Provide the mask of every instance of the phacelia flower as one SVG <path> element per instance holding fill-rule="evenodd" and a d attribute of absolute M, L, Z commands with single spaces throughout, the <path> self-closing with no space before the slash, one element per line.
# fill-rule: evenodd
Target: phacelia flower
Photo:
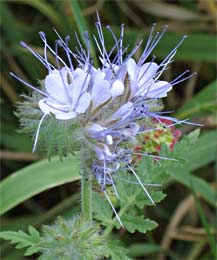
<path fill-rule="evenodd" d="M 39 107 L 44 114 L 54 113 L 56 119 L 65 120 L 75 118 L 79 114 L 85 113 L 90 104 L 91 100 L 91 95 L 87 92 L 90 76 L 82 70 L 78 68 L 73 71 L 68 70 L 68 68 L 64 67 L 59 70 L 53 70 L 50 74 L 46 76 L 45 81 L 45 86 L 47 97 L 42 98 L 39 102 Z"/>
<path fill-rule="evenodd" d="M 38 108 L 41 118 L 38 123 L 33 150 L 36 148 L 42 124 L 47 117 L 54 116 L 59 123 L 69 121 L 71 125 L 76 122 L 84 141 L 81 148 L 86 154 L 86 166 L 93 174 L 109 202 L 121 225 L 121 221 L 116 212 L 106 191 L 108 185 L 112 186 L 118 198 L 118 192 L 115 185 L 114 176 L 118 174 L 118 169 L 124 168 L 133 175 L 153 204 L 154 202 L 146 188 L 147 184 L 143 184 L 132 165 L 132 161 L 138 136 L 143 133 L 155 130 L 166 120 L 170 120 L 170 126 L 185 122 L 172 117 L 165 116 L 161 110 L 162 106 L 159 99 L 165 97 L 173 86 L 187 79 L 194 74 L 184 77 L 188 70 L 169 82 L 159 79 L 162 74 L 169 66 L 178 48 L 186 37 L 185 35 L 181 40 L 160 64 L 156 63 L 154 56 L 148 61 L 152 52 L 166 31 L 166 25 L 161 32 L 154 33 L 155 23 L 152 27 L 145 47 L 138 62 L 134 61 L 133 56 L 143 42 L 139 42 L 130 53 L 127 47 L 123 47 L 124 25 L 121 26 L 120 36 L 118 38 L 109 26 L 106 26 L 114 40 L 114 45 L 108 52 L 99 16 L 96 23 L 97 34 L 94 38 L 99 55 L 100 66 L 96 68 L 90 55 L 90 43 L 88 32 L 84 33 L 86 49 L 82 46 L 76 34 L 78 46 L 74 52 L 68 47 L 69 35 L 64 39 L 57 33 L 58 38 L 53 49 L 47 42 L 45 33 L 40 31 L 39 35 L 44 43 L 44 56 L 39 55 L 26 44 L 22 42 L 22 46 L 30 51 L 47 69 L 47 75 L 43 81 L 43 88 L 37 88 L 24 81 L 12 73 L 11 75 L 29 87 L 39 95 Z M 57 64 L 51 64 L 48 59 L 47 51 L 54 55 Z M 59 47 L 65 51 L 67 61 L 63 60 L 58 53 Z M 151 124 L 154 119 L 159 125 Z M 145 151 L 143 156 L 150 156 Z"/>

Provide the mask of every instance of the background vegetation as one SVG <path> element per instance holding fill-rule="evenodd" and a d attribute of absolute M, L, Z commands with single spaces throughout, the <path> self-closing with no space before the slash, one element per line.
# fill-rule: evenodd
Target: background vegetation
<path fill-rule="evenodd" d="M 71 35 L 71 46 L 75 45 L 74 34 L 75 29 L 80 35 L 83 27 L 94 33 L 94 23 L 96 19 L 96 10 L 99 10 L 103 25 L 111 25 L 117 33 L 118 27 L 122 22 L 126 25 L 125 42 L 132 46 L 139 40 L 147 36 L 150 27 L 153 22 L 157 22 L 159 28 L 166 24 L 170 25 L 168 31 L 154 52 L 159 60 L 165 56 L 179 40 L 186 33 L 189 37 L 180 48 L 173 64 L 163 76 L 166 80 L 172 79 L 187 68 L 198 72 L 197 76 L 176 87 L 165 100 L 166 108 L 174 110 L 176 116 L 180 119 L 189 118 L 193 121 L 204 124 L 199 138 L 193 150 L 189 156 L 190 160 L 184 171 L 180 169 L 175 169 L 170 182 L 165 186 L 165 191 L 168 195 L 164 201 L 155 208 L 146 209 L 146 214 L 159 223 L 159 227 L 144 235 L 137 233 L 131 234 L 121 231 L 117 234 L 130 251 L 130 257 L 137 259 L 214 259 L 216 238 L 216 178 L 217 130 L 216 132 L 217 118 L 216 109 L 217 105 L 216 72 L 216 23 L 215 18 L 217 7 L 214 0 L 179 0 L 167 1 L 159 0 L 109 1 L 105 0 L 91 1 L 83 1 L 67 0 L 63 1 L 29 0 L 0 1 L 1 29 L 2 36 L 0 48 L 1 56 L 1 97 L 0 101 L 1 111 L 1 176 L 3 180 L 0 184 L 0 198 L 1 226 L 2 230 L 11 230 L 26 229 L 30 224 L 36 227 L 46 223 L 52 222 L 57 215 L 69 216 L 79 211 L 79 182 L 76 182 L 78 165 L 70 165 L 70 158 L 66 158 L 63 165 L 58 159 L 53 159 L 50 164 L 46 159 L 32 164 L 35 161 L 42 159 L 36 154 L 31 153 L 32 141 L 28 137 L 18 134 L 19 123 L 13 113 L 22 93 L 29 93 L 27 89 L 9 76 L 11 70 L 27 81 L 37 85 L 37 79 L 44 79 L 46 71 L 32 55 L 19 46 L 19 41 L 23 40 L 42 53 L 43 48 L 38 35 L 38 31 L 45 31 L 49 42 L 53 43 L 56 36 L 52 29 L 57 28 L 60 35 Z M 6 241 L 1 243 L 1 259 L 33 259 L 26 257 L 22 257 L 23 252 L 12 248 Z M 191 127 L 182 126 L 180 130 L 185 134 L 191 131 Z M 106 34 L 106 41 L 109 47 L 112 39 Z"/>

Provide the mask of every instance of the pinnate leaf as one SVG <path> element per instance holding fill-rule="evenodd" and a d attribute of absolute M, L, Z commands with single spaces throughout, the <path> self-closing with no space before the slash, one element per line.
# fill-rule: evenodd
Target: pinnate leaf
<path fill-rule="evenodd" d="M 123 221 L 124 224 L 126 228 L 130 233 L 134 233 L 137 230 L 142 233 L 146 233 L 146 232 L 151 230 L 157 227 L 158 225 L 156 222 L 149 219 L 145 219 L 142 215 L 140 216 L 135 216 L 127 214 L 126 215 L 122 217 Z"/>
<path fill-rule="evenodd" d="M 28 247 L 28 248 L 25 253 L 26 257 L 27 256 L 37 253 L 39 251 L 39 247 L 38 246 L 41 241 L 41 237 L 39 233 L 34 227 L 30 226 L 29 225 L 28 232 L 29 230 L 29 234 L 22 231 L 14 232 L 16 231 L 6 231 L 0 232 L 0 238 L 5 240 L 9 240 L 12 244 L 17 244 L 16 247 L 18 249 Z"/>

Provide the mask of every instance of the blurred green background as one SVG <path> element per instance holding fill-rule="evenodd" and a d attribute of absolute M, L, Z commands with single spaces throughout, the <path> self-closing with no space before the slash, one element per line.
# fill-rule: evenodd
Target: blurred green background
<path fill-rule="evenodd" d="M 212 259 L 216 236 L 216 212 L 215 208 L 216 196 L 216 190 L 217 118 L 216 110 L 217 104 L 216 65 L 217 52 L 216 23 L 217 2 L 213 0 L 173 0 L 169 1 L 161 0 L 108 1 L 108 0 L 86 1 L 64 0 L 60 1 L 32 0 L 0 0 L 1 32 L 1 74 L 0 83 L 1 97 L 0 101 L 1 111 L 1 147 L 0 151 L 1 163 L 1 175 L 2 179 L 41 158 L 36 154 L 31 153 L 32 141 L 26 136 L 18 134 L 19 123 L 13 112 L 16 107 L 16 103 L 21 99 L 20 94 L 30 92 L 27 88 L 9 76 L 9 72 L 12 71 L 28 82 L 37 85 L 38 80 L 42 79 L 46 76 L 46 72 L 42 65 L 27 51 L 20 47 L 19 42 L 24 41 L 40 53 L 43 54 L 43 45 L 38 35 L 38 31 L 43 31 L 47 34 L 48 42 L 52 45 L 56 37 L 53 27 L 63 36 L 71 35 L 70 47 L 75 47 L 75 30 L 82 38 L 82 28 L 88 29 L 92 35 L 95 31 L 96 11 L 98 9 L 103 26 L 111 25 L 115 32 L 119 34 L 119 25 L 125 23 L 125 44 L 129 43 L 132 48 L 140 40 L 147 37 L 152 23 L 157 21 L 157 27 L 160 31 L 163 25 L 169 25 L 168 31 L 153 52 L 159 62 L 186 33 L 189 37 L 177 51 L 174 62 L 162 77 L 166 80 L 171 80 L 186 69 L 199 74 L 175 87 L 165 100 L 166 109 L 176 111 L 175 115 L 180 119 L 190 118 L 193 122 L 203 123 L 201 136 L 195 148 L 195 152 L 189 170 L 197 178 L 196 188 L 186 184 L 185 175 L 169 183 L 166 188 L 167 198 L 154 209 L 146 209 L 148 214 L 158 222 L 159 226 L 156 230 L 145 235 L 120 233 L 120 237 L 129 249 L 133 258 L 140 259 Z M 50 189 L 49 185 L 38 189 L 22 198 L 17 198 L 21 204 L 16 203 L 7 209 L 1 220 L 2 230 L 9 230 L 25 229 L 30 224 L 37 226 L 53 220 L 58 214 L 69 215 L 79 210 L 79 183 L 65 184 L 73 180 L 67 179 L 55 183 L 56 188 Z M 21 257 L 22 252 L 15 250 L 5 242 L 1 246 L 2 259 L 29 259 Z M 18 179 L 13 183 L 3 189 L 25 189 L 25 179 Z M 105 37 L 108 48 L 113 45 L 111 37 L 105 30 Z M 187 133 L 194 128 L 181 126 L 182 133 Z M 8 190 L 9 200 L 13 202 L 13 191 Z M 209 199 L 209 194 L 213 195 L 214 200 Z M 42 172 L 46 178 L 47 171 Z M 142 48 L 135 56 L 140 55 Z M 6 203 L 3 197 L 2 204 Z M 42 177 L 41 187 L 44 181 Z"/>

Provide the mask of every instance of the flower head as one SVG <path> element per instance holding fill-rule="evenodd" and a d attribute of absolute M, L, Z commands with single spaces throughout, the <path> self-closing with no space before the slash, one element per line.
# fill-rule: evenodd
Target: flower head
<path fill-rule="evenodd" d="M 44 80 L 44 88 L 39 89 L 24 81 L 12 73 L 10 74 L 39 94 L 38 109 L 41 115 L 35 137 L 34 150 L 36 146 L 41 126 L 45 118 L 54 115 L 58 122 L 70 120 L 77 122 L 82 131 L 84 139 L 83 149 L 88 153 L 87 167 L 92 171 L 121 224 L 121 222 L 106 192 L 106 185 L 112 185 L 118 198 L 118 191 L 116 190 L 114 178 L 119 168 L 125 168 L 133 175 L 153 204 L 154 202 L 132 166 L 132 160 L 138 135 L 155 130 L 156 126 L 150 123 L 154 120 L 160 124 L 167 118 L 172 122 L 170 126 L 182 123 L 175 118 L 166 116 L 160 111 L 162 107 L 159 99 L 165 97 L 172 87 L 192 76 L 184 77 L 188 70 L 170 82 L 160 80 L 160 76 L 167 69 L 180 45 L 186 37 L 185 35 L 181 40 L 160 64 L 156 64 L 154 55 L 148 62 L 149 56 L 164 34 L 167 27 L 163 28 L 162 32 L 154 34 L 155 24 L 153 25 L 144 50 L 138 62 L 134 61 L 133 56 L 142 43 L 138 43 L 131 52 L 126 55 L 128 48 L 123 46 L 124 26 L 122 24 L 119 39 L 114 33 L 111 28 L 107 26 L 114 40 L 114 45 L 109 52 L 107 49 L 99 16 L 96 25 L 98 36 L 93 37 L 100 55 L 99 60 L 101 64 L 99 68 L 95 67 L 90 56 L 90 40 L 87 32 L 84 33 L 87 48 L 83 48 L 76 34 L 79 48 L 74 52 L 68 46 L 69 39 L 68 35 L 64 41 L 56 31 L 58 38 L 53 49 L 48 45 L 45 34 L 41 31 L 39 35 L 44 43 L 44 56 L 41 56 L 22 42 L 21 45 L 29 50 L 46 68 L 48 72 Z M 55 57 L 56 62 L 55 66 L 48 61 L 47 50 Z M 64 50 L 67 58 L 67 62 L 62 59 L 57 52 L 60 47 Z M 143 156 L 150 156 L 147 152 Z"/>
<path fill-rule="evenodd" d="M 42 98 L 39 102 L 39 107 L 44 114 L 54 113 L 56 119 L 65 120 L 75 118 L 78 114 L 82 114 L 86 111 L 90 104 L 91 99 L 91 95 L 87 91 L 88 86 L 90 79 L 89 75 L 79 68 L 71 72 L 68 68 L 64 67 L 59 70 L 53 70 L 50 74 L 46 76 L 45 81 L 45 86 L 47 97 Z"/>

